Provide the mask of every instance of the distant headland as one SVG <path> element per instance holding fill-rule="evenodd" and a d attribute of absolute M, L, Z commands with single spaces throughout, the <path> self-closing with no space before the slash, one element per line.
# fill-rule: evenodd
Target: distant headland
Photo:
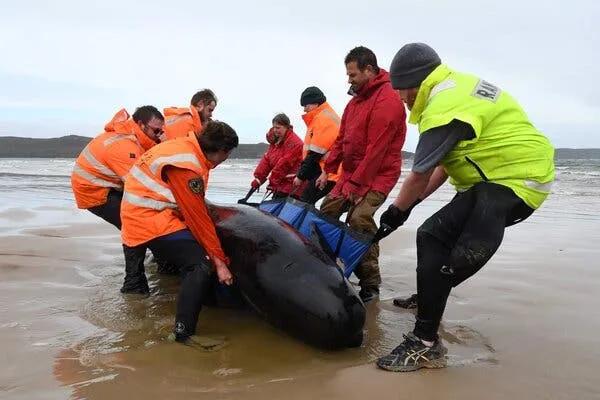
<path fill-rule="evenodd" d="M 28 138 L 7 136 L 5 137 L 0 137 L 0 158 L 75 158 L 92 138 L 75 135 L 62 136 L 64 137 L 43 139 L 41 138 Z M 600 159 L 600 149 L 596 148 L 575 149 L 567 148 L 559 148 L 556 151 L 556 159 Z M 256 144 L 241 144 L 233 152 L 231 158 L 244 159 L 260 158 L 269 146 L 265 143 L 258 143 Z M 408 159 L 414 157 L 413 153 L 403 151 L 403 158 Z"/>

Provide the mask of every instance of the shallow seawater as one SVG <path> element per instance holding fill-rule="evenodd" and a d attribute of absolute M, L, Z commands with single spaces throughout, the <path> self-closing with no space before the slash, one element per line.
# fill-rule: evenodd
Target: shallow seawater
<path fill-rule="evenodd" d="M 501 250 L 481 272 L 452 292 L 440 333 L 448 350 L 449 369 L 397 376 L 374 370 L 373 360 L 394 348 L 413 326 L 415 313 L 393 307 L 391 300 L 395 295 L 408 295 L 416 289 L 414 235 L 417 225 L 447 202 L 454 193 L 447 185 L 415 210 L 407 225 L 383 243 L 380 259 L 383 280 L 381 300 L 368 305 L 363 346 L 336 352 L 313 348 L 268 325 L 249 310 L 203 308 L 197 334 L 226 340 L 223 348 L 214 352 L 203 352 L 166 340 L 173 323 L 179 278 L 156 274 L 156 266 L 148 259 L 148 274 L 152 292 L 148 297 L 120 295 L 124 267 L 118 232 L 92 215 L 74 208 L 68 179 L 73 160 L 0 160 L 0 340 L 4 367 L 0 372 L 0 397 L 14 399 L 47 398 L 123 399 L 152 398 L 307 398 L 365 398 L 364 391 L 377 384 L 382 395 L 403 398 L 398 390 L 414 384 L 411 397 L 422 398 L 461 393 L 460 398 L 600 398 L 594 372 L 600 367 L 600 322 L 597 292 L 600 273 L 596 265 L 600 254 L 600 164 L 592 160 L 558 162 L 558 178 L 548 203 L 524 223 L 508 230 Z M 233 203 L 246 194 L 256 160 L 232 160 L 212 172 L 207 198 L 218 203 Z M 354 370 L 370 379 L 354 378 Z M 262 192 L 252 198 L 260 201 Z"/>

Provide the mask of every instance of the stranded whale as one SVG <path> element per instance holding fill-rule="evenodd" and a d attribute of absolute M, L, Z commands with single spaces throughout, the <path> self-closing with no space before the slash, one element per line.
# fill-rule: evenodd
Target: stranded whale
<path fill-rule="evenodd" d="M 288 224 L 267 213 L 246 205 L 230 205 L 224 206 L 209 204 L 209 208 L 216 225 L 217 232 L 225 252 L 231 260 L 230 269 L 235 279 L 235 284 L 248 304 L 271 324 L 308 343 L 321 347 L 334 349 L 361 345 L 362 331 L 365 320 L 365 307 L 352 286 L 345 278 L 340 268 L 318 245 L 308 240 Z"/>

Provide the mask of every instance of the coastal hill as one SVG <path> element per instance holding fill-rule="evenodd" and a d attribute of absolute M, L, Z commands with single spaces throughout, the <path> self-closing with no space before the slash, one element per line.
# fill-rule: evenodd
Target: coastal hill
<path fill-rule="evenodd" d="M 73 135 L 62 137 L 45 139 L 33 138 L 11 137 L 0 137 L 0 158 L 75 158 L 89 142 L 92 138 L 88 137 Z M 232 153 L 232 158 L 260 158 L 267 148 L 267 144 L 262 143 L 256 144 L 242 144 Z"/>
<path fill-rule="evenodd" d="M 0 137 L 0 158 L 75 158 L 92 138 L 74 135 L 72 135 L 56 138 L 42 139 L 38 138 L 6 137 Z M 556 152 L 556 159 L 600 159 L 600 149 L 588 148 L 590 149 L 579 149 L 559 148 Z M 267 148 L 267 143 L 260 143 L 256 144 L 240 144 L 238 148 L 233 151 L 231 158 L 260 158 Z M 415 155 L 410 152 L 403 152 L 403 156 L 406 160 L 411 158 Z"/>
<path fill-rule="evenodd" d="M 0 158 L 76 158 L 82 150 L 92 138 L 88 137 L 73 135 L 62 137 L 45 139 L 33 138 L 11 137 L 0 137 Z M 257 144 L 240 144 L 232 153 L 231 158 L 244 159 L 261 158 L 269 146 L 265 143 L 259 143 Z M 409 152 L 403 152 L 404 158 L 412 158 L 413 154 Z"/>

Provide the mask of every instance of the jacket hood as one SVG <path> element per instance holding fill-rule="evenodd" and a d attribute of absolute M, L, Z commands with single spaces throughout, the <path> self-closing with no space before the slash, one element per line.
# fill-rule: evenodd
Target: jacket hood
<path fill-rule="evenodd" d="M 356 94 L 356 96 L 364 98 L 368 97 L 382 85 L 390 82 L 390 78 L 388 72 L 381 68 L 380 69 L 379 73 L 370 81 L 365 84 Z"/>

